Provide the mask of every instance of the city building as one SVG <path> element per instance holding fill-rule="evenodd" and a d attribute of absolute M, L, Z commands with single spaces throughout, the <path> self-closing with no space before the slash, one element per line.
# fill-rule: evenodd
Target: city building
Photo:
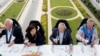
<path fill-rule="evenodd" d="M 100 0 L 90 0 L 90 1 L 97 10 L 100 10 Z"/>

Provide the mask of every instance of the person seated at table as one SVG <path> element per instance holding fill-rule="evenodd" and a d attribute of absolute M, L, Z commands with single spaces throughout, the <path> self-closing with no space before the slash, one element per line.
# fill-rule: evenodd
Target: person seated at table
<path fill-rule="evenodd" d="M 80 42 L 84 44 L 85 45 L 90 45 L 90 43 L 93 47 L 93 45 L 98 43 L 98 34 L 96 28 L 94 26 L 94 21 L 92 19 L 88 19 L 86 23 L 87 24 L 82 25 L 77 32 L 76 37 L 79 42 L 80 44 Z"/>
<path fill-rule="evenodd" d="M 38 31 L 42 36 L 45 43 L 46 43 L 46 39 L 44 30 L 40 22 L 36 20 L 31 20 L 29 24 L 29 25 L 34 24 L 38 26 L 39 27 Z"/>
<path fill-rule="evenodd" d="M 69 30 L 67 26 L 65 26 L 65 24 L 68 24 L 67 21 L 64 20 L 58 20 L 57 24 L 58 26 L 56 28 L 54 28 L 49 40 L 50 39 L 54 45 L 69 45 L 69 44 L 72 44 L 71 31 L 70 29 Z M 58 23 L 59 22 L 59 23 Z M 66 22 L 66 23 L 65 23 Z"/>
<path fill-rule="evenodd" d="M 10 18 L 6 19 L 4 25 L 5 25 L 5 29 L 1 30 L 0 32 L 0 36 L 1 38 L 0 43 L 2 44 L 6 43 L 4 44 L 9 44 L 9 46 L 12 46 L 14 44 L 19 44 L 23 43 L 24 39 L 23 41 L 23 35 L 21 31 L 18 27 L 14 26 L 13 25 L 14 22 L 10 19 L 8 19 Z"/>
<path fill-rule="evenodd" d="M 26 34 L 24 44 L 28 46 L 33 46 L 44 45 L 45 43 L 43 36 L 42 36 L 38 30 L 39 30 L 39 26 L 38 26 L 35 24 L 30 24 L 26 30 Z"/>

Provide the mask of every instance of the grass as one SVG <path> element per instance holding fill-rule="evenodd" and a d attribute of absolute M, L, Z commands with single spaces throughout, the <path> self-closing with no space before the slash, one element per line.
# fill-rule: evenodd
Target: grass
<path fill-rule="evenodd" d="M 46 43 L 48 43 L 48 26 L 47 22 L 48 24 L 47 14 L 43 14 L 45 15 L 42 15 L 41 19 L 41 23 L 45 32 L 46 39 Z"/>
<path fill-rule="evenodd" d="M 52 25 L 53 29 L 56 24 L 57 22 L 58 21 L 52 18 Z"/>
<path fill-rule="evenodd" d="M 100 10 L 97 10 L 92 4 L 89 0 L 81 0 L 92 13 L 97 19 L 97 21 L 98 19 L 100 23 L 100 18 L 99 20 L 100 16 Z M 98 7 L 99 7 L 99 6 L 98 5 Z"/>
<path fill-rule="evenodd" d="M 90 17 L 80 4 L 79 4 L 77 0 L 73 0 L 74 3 L 82 14 L 83 14 L 84 17 Z"/>
<path fill-rule="evenodd" d="M 44 12 L 47 12 L 48 8 L 47 10 L 47 1 L 49 0 L 43 0 L 43 4 L 42 9 Z"/>
<path fill-rule="evenodd" d="M 67 19 L 70 18 L 75 17 L 77 14 L 76 10 L 72 9 L 73 8 L 63 7 L 59 7 L 54 9 L 51 11 L 52 16 L 56 17 L 57 18 Z"/>
<path fill-rule="evenodd" d="M 76 37 L 77 29 L 79 25 L 82 20 L 80 17 L 76 19 L 71 21 L 68 21 L 70 26 L 72 30 L 71 37 L 72 35 L 73 43 L 76 44 L 77 44 L 76 39 Z"/>
<path fill-rule="evenodd" d="M 5 20 L 5 19 L 9 18 L 13 18 L 11 17 L 16 18 L 23 7 L 25 3 L 26 2 L 16 2 L 18 3 L 14 2 L 11 6 L 12 7 L 9 7 L 7 11 L 0 17 L 1 21 L 4 22 Z"/>
<path fill-rule="evenodd" d="M 50 0 L 51 6 L 51 8 L 57 6 L 67 6 L 65 5 L 69 6 L 73 6 L 72 5 L 69 0 Z"/>
<path fill-rule="evenodd" d="M 77 42 L 76 43 L 76 39 L 75 35 L 76 37 L 77 28 L 79 25 L 82 19 L 80 17 L 74 20 L 68 21 L 69 24 L 72 30 L 71 36 L 72 36 L 73 43 L 76 44 Z M 56 20 L 52 18 L 52 26 L 54 27 L 57 21 L 58 20 Z"/>

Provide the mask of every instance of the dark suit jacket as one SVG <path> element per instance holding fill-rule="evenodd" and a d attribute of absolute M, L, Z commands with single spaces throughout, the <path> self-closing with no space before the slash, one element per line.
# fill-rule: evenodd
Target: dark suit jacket
<path fill-rule="evenodd" d="M 15 44 L 19 44 L 23 43 L 24 39 L 23 40 L 23 35 L 21 29 L 18 27 L 13 27 L 12 30 L 12 35 L 16 37 L 15 38 L 14 42 Z M 1 38 L 3 35 L 6 35 L 6 40 L 7 38 L 7 30 L 5 28 L 0 35 Z M 6 42 L 7 44 L 7 41 Z"/>
<path fill-rule="evenodd" d="M 61 46 L 62 45 L 65 45 L 72 44 L 72 40 L 71 36 L 70 32 L 71 33 L 69 29 L 65 29 L 63 39 Z M 53 42 L 55 41 L 52 40 L 57 37 L 59 34 L 59 32 L 57 28 L 54 28 L 51 36 L 50 35 L 50 39 L 53 43 L 53 44 L 58 45 L 60 45 L 59 42 L 59 40 L 57 44 Z"/>
<path fill-rule="evenodd" d="M 30 43 L 36 43 L 37 47 L 38 45 L 42 45 L 45 44 L 45 40 L 43 36 L 38 32 L 37 33 L 37 34 L 33 36 L 32 35 L 28 33 L 26 34 L 26 38 L 28 38 Z"/>

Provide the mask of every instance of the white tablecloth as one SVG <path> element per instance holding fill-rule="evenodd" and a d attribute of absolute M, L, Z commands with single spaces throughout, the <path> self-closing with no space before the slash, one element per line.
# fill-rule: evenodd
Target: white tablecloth
<path fill-rule="evenodd" d="M 11 47 L 6 47 L 9 45 L 3 45 L 1 46 L 0 44 L 0 54 L 2 54 L 2 56 L 22 56 L 24 54 L 35 52 L 37 52 L 41 54 L 41 56 L 100 56 L 100 52 L 99 54 L 100 50 L 100 46 L 99 45 L 95 45 L 94 48 L 90 48 L 92 47 L 90 45 L 86 46 L 82 45 L 74 45 L 73 47 L 73 51 L 71 52 L 69 52 L 69 46 L 67 45 L 50 45 L 36 46 L 28 47 L 22 44 L 16 44 Z"/>

